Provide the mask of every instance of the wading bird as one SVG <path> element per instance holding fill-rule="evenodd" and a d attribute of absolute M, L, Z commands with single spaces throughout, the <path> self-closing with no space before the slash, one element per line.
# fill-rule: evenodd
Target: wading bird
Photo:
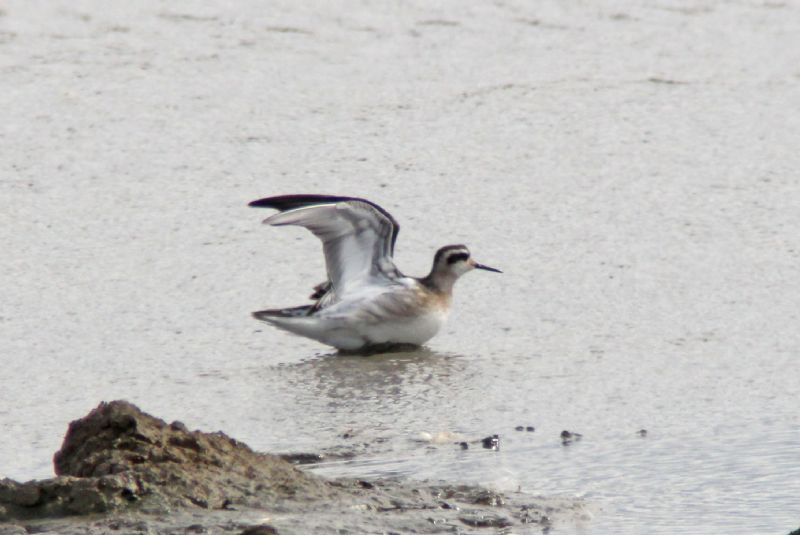
<path fill-rule="evenodd" d="M 252 313 L 254 317 L 289 332 L 316 340 L 343 350 L 360 350 L 393 345 L 421 345 L 433 337 L 445 322 L 449 312 L 454 283 L 462 275 L 474 269 L 498 272 L 502 271 L 475 262 L 465 245 L 450 245 L 440 248 L 435 255 L 430 273 L 422 278 L 405 276 L 396 268 L 392 256 L 400 226 L 388 212 L 376 204 L 361 198 L 319 195 L 287 195 L 265 198 L 251 202 L 249 206 L 272 208 L 280 212 L 265 219 L 263 223 L 274 226 L 295 225 L 307 228 L 322 241 L 328 280 L 314 288 L 313 304 L 287 308 L 264 310 Z"/>

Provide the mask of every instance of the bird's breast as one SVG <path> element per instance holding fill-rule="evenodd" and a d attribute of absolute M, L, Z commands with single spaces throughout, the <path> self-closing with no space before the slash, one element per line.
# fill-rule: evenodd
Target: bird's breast
<path fill-rule="evenodd" d="M 364 326 L 364 332 L 365 338 L 374 344 L 387 343 L 395 343 L 421 345 L 435 336 L 447 319 L 447 311 L 442 309 L 433 309 L 431 310 L 421 311 L 416 315 L 399 318 Z"/>

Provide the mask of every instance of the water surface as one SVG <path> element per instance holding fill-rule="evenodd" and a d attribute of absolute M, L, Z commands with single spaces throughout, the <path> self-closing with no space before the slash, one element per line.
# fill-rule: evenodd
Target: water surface
<path fill-rule="evenodd" d="M 262 451 L 359 451 L 359 456 L 312 468 L 322 474 L 477 482 L 507 491 L 584 499 L 593 519 L 556 527 L 564 533 L 786 533 L 800 524 L 800 419 L 797 411 L 800 281 L 799 92 L 800 12 L 791 4 L 685 2 L 679 6 L 635 2 L 446 4 L 410 3 L 389 11 L 362 2 L 308 4 L 241 2 L 179 9 L 156 2 L 116 5 L 86 2 L 4 2 L 0 19 L 0 243 L 0 359 L 0 477 L 47 478 L 67 424 L 104 400 L 125 398 L 157 416 L 206 430 L 222 430 Z M 457 284 L 454 311 L 443 332 L 420 351 L 363 358 L 337 356 L 322 346 L 255 323 L 248 312 L 267 306 L 298 305 L 325 275 L 318 243 L 301 229 L 265 228 L 258 223 L 268 212 L 245 208 L 252 198 L 295 192 L 353 194 L 372 199 L 391 211 L 401 225 L 396 261 L 406 273 L 424 275 L 438 246 L 466 242 L 478 260 L 503 269 L 505 274 L 471 273 Z M 446 432 L 469 441 L 499 433 L 500 451 L 418 440 Z M 564 429 L 584 434 L 582 441 L 563 447 L 559 436 Z"/>

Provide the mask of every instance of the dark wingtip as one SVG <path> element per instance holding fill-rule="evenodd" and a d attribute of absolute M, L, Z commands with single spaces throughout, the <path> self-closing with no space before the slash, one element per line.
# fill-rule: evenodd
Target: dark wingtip
<path fill-rule="evenodd" d="M 282 211 L 318 204 L 351 200 L 361 200 L 349 197 L 315 194 L 291 194 L 287 195 L 274 196 L 258 199 L 250 202 L 247 206 L 262 208 L 273 208 Z"/>
<path fill-rule="evenodd" d="M 248 206 L 253 207 L 267 207 L 269 208 L 274 207 L 273 202 L 273 197 L 264 198 L 255 200 L 248 203 Z"/>
<path fill-rule="evenodd" d="M 392 225 L 393 229 L 391 239 L 391 251 L 393 252 L 399 229 L 399 225 L 395 219 L 384 209 L 378 205 L 364 198 L 332 195 L 314 194 L 291 194 L 289 195 L 273 196 L 251 201 L 247 206 L 261 208 L 271 208 L 283 211 L 321 204 L 354 201 L 359 201 L 370 205 L 386 217 Z"/>

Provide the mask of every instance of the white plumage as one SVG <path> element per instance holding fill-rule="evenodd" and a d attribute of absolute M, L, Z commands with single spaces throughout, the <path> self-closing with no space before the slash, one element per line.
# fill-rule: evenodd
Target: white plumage
<path fill-rule="evenodd" d="M 312 305 L 254 312 L 256 318 L 288 331 L 345 350 L 357 350 L 378 346 L 397 344 L 422 345 L 436 334 L 447 319 L 454 282 L 461 274 L 475 268 L 499 272 L 495 269 L 473 262 L 465 245 L 446 246 L 437 251 L 430 274 L 422 278 L 406 277 L 395 267 L 392 257 L 399 226 L 388 212 L 368 200 L 348 197 L 313 195 L 289 195 L 252 201 L 251 206 L 275 208 L 281 211 L 263 221 L 272 226 L 295 225 L 307 228 L 322 240 L 328 278 L 327 282 L 317 286 L 312 297 L 316 302 Z"/>

